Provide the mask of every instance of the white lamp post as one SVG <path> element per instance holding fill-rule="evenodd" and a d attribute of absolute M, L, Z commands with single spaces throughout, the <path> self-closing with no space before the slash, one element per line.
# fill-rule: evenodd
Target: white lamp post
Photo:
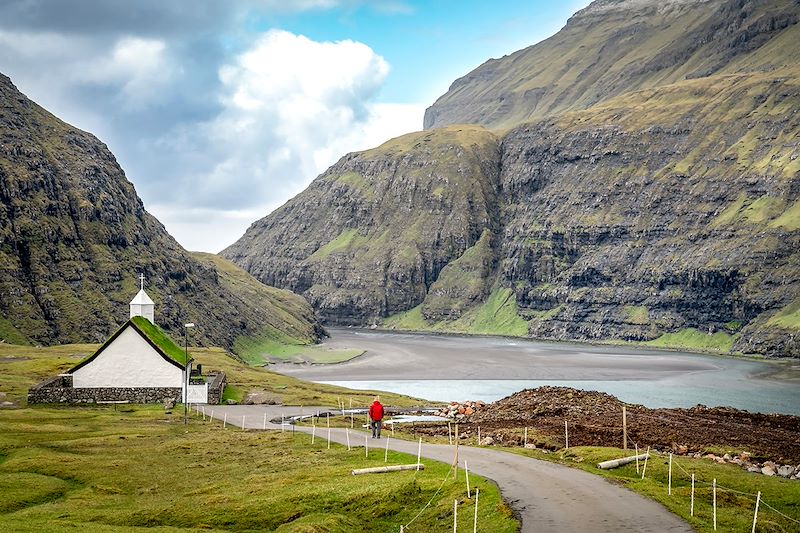
<path fill-rule="evenodd" d="M 184 414 L 184 424 L 188 423 L 187 419 L 188 413 L 188 390 L 191 362 L 188 353 L 188 329 L 196 327 L 194 323 L 185 323 L 184 326 L 185 348 L 185 359 L 183 381 L 183 392 Z"/>

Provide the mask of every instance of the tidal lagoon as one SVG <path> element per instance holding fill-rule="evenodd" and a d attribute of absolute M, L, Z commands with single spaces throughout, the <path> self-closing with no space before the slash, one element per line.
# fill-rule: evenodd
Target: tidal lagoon
<path fill-rule="evenodd" d="M 523 389 L 547 385 L 572 387 L 610 393 L 624 401 L 652 407 L 729 406 L 754 412 L 770 412 L 800 415 L 800 361 L 776 361 L 664 351 L 630 347 L 546 342 L 496 337 L 396 333 L 347 328 L 329 330 L 332 337 L 325 342 L 332 348 L 357 348 L 367 350 L 364 355 L 346 363 L 331 365 L 278 364 L 271 367 L 276 371 L 308 380 L 360 389 L 385 390 L 437 401 L 481 400 L 491 402 Z"/>

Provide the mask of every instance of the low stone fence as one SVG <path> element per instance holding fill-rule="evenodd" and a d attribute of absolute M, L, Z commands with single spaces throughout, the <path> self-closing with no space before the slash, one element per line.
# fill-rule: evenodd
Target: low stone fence
<path fill-rule="evenodd" d="M 112 387 L 90 388 L 73 388 L 73 375 L 66 374 L 50 378 L 29 389 L 27 399 L 29 405 L 36 404 L 71 403 L 77 404 L 84 403 L 124 402 L 135 403 L 161 403 L 168 398 L 180 403 L 182 396 L 182 391 L 180 387 L 150 387 L 120 388 Z M 220 404 L 227 376 L 222 372 L 208 374 L 208 404 Z"/>
<path fill-rule="evenodd" d="M 221 403 L 222 397 L 226 383 L 226 376 L 224 372 L 218 371 L 220 372 L 213 373 L 209 372 L 208 378 L 208 404 L 217 404 Z"/>

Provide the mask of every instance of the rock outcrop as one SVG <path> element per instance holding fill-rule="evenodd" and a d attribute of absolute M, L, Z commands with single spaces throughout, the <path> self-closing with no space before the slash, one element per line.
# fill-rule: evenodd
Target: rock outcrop
<path fill-rule="evenodd" d="M 238 337 L 276 335 L 313 343 L 323 331 L 312 310 L 302 298 L 282 290 L 264 287 L 237 267 L 219 258 L 199 261 L 185 251 L 147 211 L 109 149 L 95 137 L 62 122 L 21 94 L 7 77 L 0 75 L 0 339 L 7 342 L 48 344 L 102 341 L 127 319 L 128 303 L 138 289 L 137 273 L 145 273 L 148 292 L 156 303 L 156 322 L 177 336 L 182 335 L 182 324 L 189 321 L 198 323 L 190 342 L 231 348 Z"/>

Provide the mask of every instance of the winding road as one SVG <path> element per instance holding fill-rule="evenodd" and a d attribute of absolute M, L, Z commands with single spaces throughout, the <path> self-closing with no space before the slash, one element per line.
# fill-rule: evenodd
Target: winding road
<path fill-rule="evenodd" d="M 603 478 L 572 468 L 491 449 L 459 446 L 459 459 L 468 461 L 470 471 L 496 482 L 504 499 L 521 519 L 523 533 L 567 533 L 571 532 L 608 533 L 617 532 L 688 533 L 692 531 L 688 524 L 658 504 L 621 487 L 613 485 Z M 228 424 L 255 430 L 264 429 L 264 414 L 268 420 L 326 411 L 331 408 L 276 406 L 225 406 L 215 405 L 204 408 L 207 415 L 213 408 L 214 419 L 223 420 L 227 416 Z M 451 446 L 422 443 L 422 457 L 450 464 L 453 458 L 453 450 Z M 416 442 L 391 439 L 389 447 L 395 451 L 416 455 L 418 447 Z M 335 428 L 331 430 L 331 440 L 341 444 L 346 442 L 345 429 Z M 281 425 L 267 422 L 266 429 L 279 430 Z M 310 427 L 296 427 L 295 431 L 312 432 Z M 353 443 L 363 442 L 359 436 L 353 439 Z"/>

